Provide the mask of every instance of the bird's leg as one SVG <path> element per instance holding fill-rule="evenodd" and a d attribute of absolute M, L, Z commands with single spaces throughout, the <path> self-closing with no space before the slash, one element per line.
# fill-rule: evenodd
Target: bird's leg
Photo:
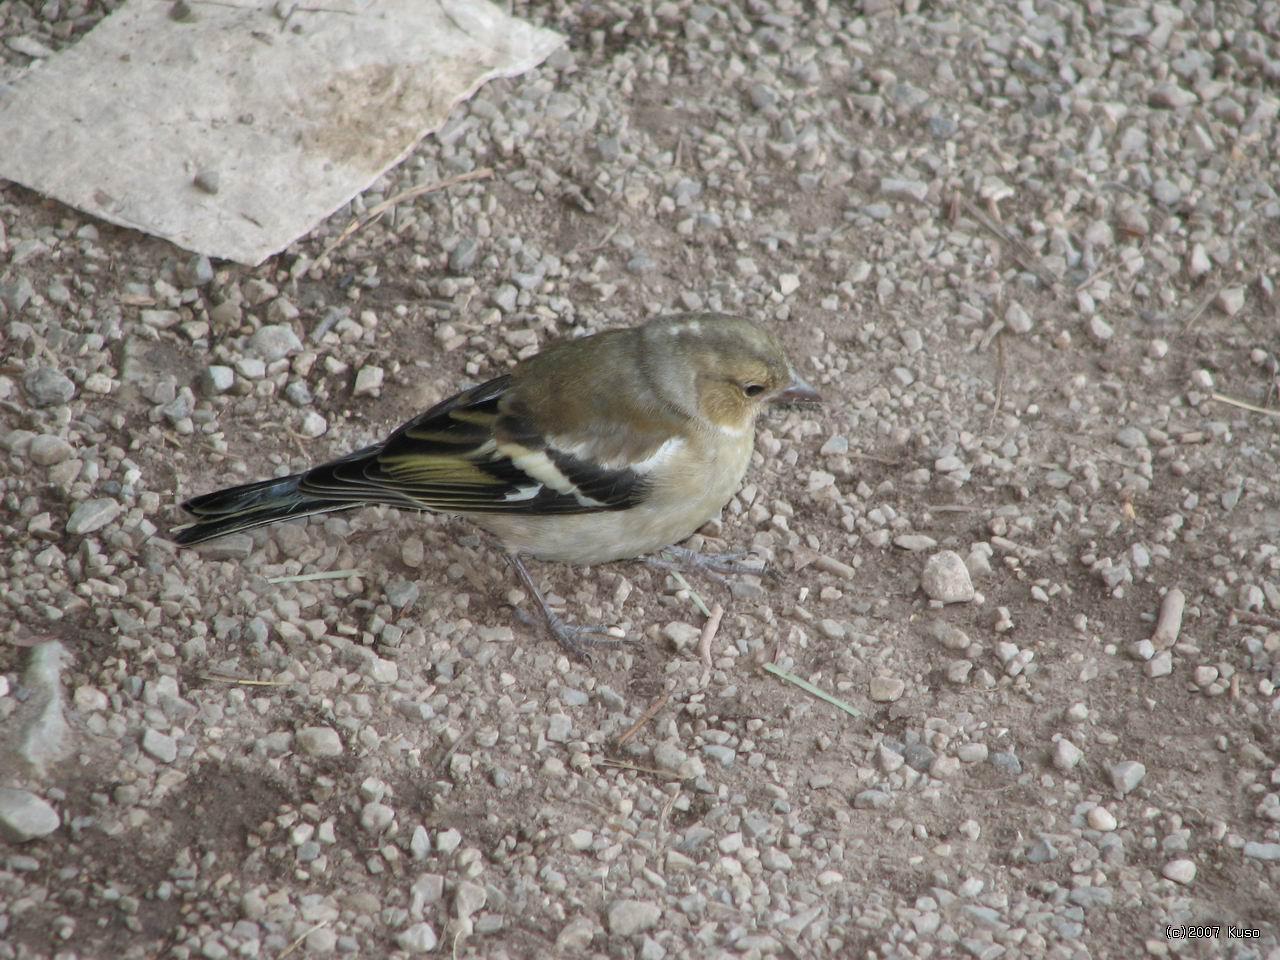
<path fill-rule="evenodd" d="M 768 572 L 768 566 L 765 562 L 742 553 L 712 554 L 702 554 L 684 547 L 673 545 L 665 548 L 660 554 L 644 558 L 645 563 L 661 569 L 695 570 L 709 575 L 718 582 L 724 583 L 723 574 L 763 576 Z"/>
<path fill-rule="evenodd" d="M 518 555 L 510 552 L 507 557 L 524 587 L 530 592 L 540 611 L 547 630 L 560 646 L 573 658 L 589 664 L 592 660 L 586 649 L 587 646 L 610 647 L 621 645 L 626 641 L 608 634 L 606 628 L 599 626 L 581 626 L 567 623 L 549 607 L 529 572 Z M 517 610 L 522 619 L 532 620 Z"/>

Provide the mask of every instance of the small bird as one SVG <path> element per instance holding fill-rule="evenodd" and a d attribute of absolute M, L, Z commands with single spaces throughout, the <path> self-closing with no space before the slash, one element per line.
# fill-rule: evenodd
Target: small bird
<path fill-rule="evenodd" d="M 181 507 L 197 519 L 171 531 L 175 543 L 191 544 L 281 520 L 375 504 L 464 516 L 497 537 L 522 583 L 532 593 L 550 633 L 573 657 L 585 660 L 584 637 L 601 630 L 570 625 L 550 610 L 521 558 L 592 564 L 645 555 L 682 541 L 720 511 L 741 484 L 753 449 L 755 419 L 768 401 L 819 401 L 818 393 L 795 372 L 776 336 L 751 321 L 719 313 L 672 315 L 641 325 L 553 343 L 501 376 L 458 393 L 403 424 L 383 441 L 299 473 L 225 489 L 188 499 Z"/>

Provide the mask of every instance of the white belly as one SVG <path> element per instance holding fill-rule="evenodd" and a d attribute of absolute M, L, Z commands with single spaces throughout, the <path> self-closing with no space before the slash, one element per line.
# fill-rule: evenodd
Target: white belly
<path fill-rule="evenodd" d="M 467 517 L 499 538 L 508 551 L 540 559 L 585 564 L 591 564 L 646 555 L 685 539 L 720 511 L 740 485 L 748 465 L 754 438 L 749 434 L 729 449 L 721 445 L 716 453 L 723 460 L 712 467 L 704 458 L 694 458 L 673 472 L 673 480 L 657 485 L 645 503 L 624 510 L 553 516 L 535 516 L 479 514 Z M 711 482 L 689 483 L 692 477 L 711 478 Z"/>

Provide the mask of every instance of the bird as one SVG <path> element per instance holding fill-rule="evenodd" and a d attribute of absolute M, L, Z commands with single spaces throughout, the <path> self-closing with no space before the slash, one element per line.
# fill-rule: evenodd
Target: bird
<path fill-rule="evenodd" d="M 462 516 L 497 538 L 521 583 L 530 591 L 550 635 L 576 660 L 590 660 L 586 649 L 603 630 L 567 623 L 547 605 L 523 559 L 591 565 L 646 556 L 682 541 L 720 512 L 742 483 L 753 451 L 756 419 L 769 402 L 818 402 L 819 394 L 793 367 L 776 335 L 755 321 L 731 315 L 706 312 L 668 315 L 641 324 L 553 342 L 501 375 L 456 393 L 396 428 L 385 440 L 297 473 L 227 488 L 186 499 L 180 507 L 195 519 L 169 531 L 174 543 L 189 545 L 278 521 L 376 504 Z"/>

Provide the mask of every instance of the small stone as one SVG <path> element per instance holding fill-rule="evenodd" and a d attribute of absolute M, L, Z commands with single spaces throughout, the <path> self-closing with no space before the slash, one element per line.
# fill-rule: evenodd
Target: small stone
<path fill-rule="evenodd" d="M 372 366 L 360 368 L 357 373 L 353 390 L 353 396 L 371 395 L 375 396 L 379 394 L 383 383 L 384 373 L 382 367 Z"/>
<path fill-rule="evenodd" d="M 1202 243 L 1197 242 L 1193 244 L 1187 260 L 1187 271 L 1193 279 L 1198 278 L 1209 272 L 1212 268 L 1212 264 Z"/>
<path fill-rule="evenodd" d="M 1172 671 L 1172 655 L 1170 651 L 1166 650 L 1157 653 L 1145 663 L 1144 670 L 1147 676 L 1151 678 L 1157 678 L 1170 675 Z"/>
<path fill-rule="evenodd" d="M 459 882 L 454 894 L 454 909 L 455 915 L 461 918 L 469 918 L 484 907 L 487 902 L 487 893 L 485 887 L 470 881 Z"/>
<path fill-rule="evenodd" d="M 894 545 L 902 549 L 913 552 L 920 552 L 932 549 L 937 546 L 937 541 L 925 535 L 917 534 L 904 534 L 894 538 Z"/>
<path fill-rule="evenodd" d="M 1195 863 L 1188 859 L 1175 859 L 1165 864 L 1162 870 L 1162 874 L 1165 878 L 1182 885 L 1190 884 L 1195 878 L 1197 870 Z"/>
<path fill-rule="evenodd" d="M 291 327 L 284 324 L 273 324 L 262 327 L 253 334 L 248 343 L 248 349 L 268 363 L 281 359 L 301 350 L 303 345 Z"/>
<path fill-rule="evenodd" d="M 956 552 L 947 550 L 933 555 L 926 562 L 921 581 L 921 585 L 926 595 L 931 599 L 945 603 L 968 602 L 973 600 L 975 592 L 968 570 L 962 558 Z"/>
<path fill-rule="evenodd" d="M 395 942 L 399 948 L 410 954 L 424 954 L 433 951 L 438 944 L 438 939 L 431 925 L 425 922 L 419 922 L 413 924 L 396 935 Z"/>
<path fill-rule="evenodd" d="M 1190 379 L 1192 386 L 1198 390 L 1213 391 L 1215 384 L 1213 375 L 1208 369 L 1200 368 L 1192 372 Z"/>
<path fill-rule="evenodd" d="M 1128 449 L 1135 449 L 1141 447 L 1146 447 L 1148 443 L 1146 435 L 1139 428 L 1132 426 L 1127 426 L 1120 429 L 1116 435 L 1116 441 L 1119 445 Z"/>
<path fill-rule="evenodd" d="M 1146 768 L 1142 763 L 1135 761 L 1123 761 L 1112 766 L 1110 770 L 1110 776 L 1114 787 L 1122 796 L 1129 793 L 1145 778 Z"/>
<path fill-rule="evenodd" d="M 48 434 L 42 434 L 31 439 L 28 454 L 33 463 L 42 466 L 52 466 L 65 461 L 71 457 L 74 451 L 71 445 L 62 438 Z"/>
<path fill-rule="evenodd" d="M 40 797 L 25 790 L 10 788 L 0 788 L 0 836 L 12 843 L 21 843 L 47 836 L 60 827 L 60 819 L 55 809 Z"/>
<path fill-rule="evenodd" d="M 1053 764 L 1061 772 L 1066 773 L 1074 769 L 1083 757 L 1083 753 L 1076 745 L 1066 738 L 1061 738 L 1055 743 L 1053 751 Z"/>
<path fill-rule="evenodd" d="M 1159 83 L 1153 88 L 1148 96 L 1148 104 L 1152 107 L 1175 110 L 1190 106 L 1198 102 L 1198 97 L 1191 91 L 1181 88 L 1174 82 Z"/>
<path fill-rule="evenodd" d="M 459 241 L 449 255 L 448 264 L 450 271 L 455 274 L 465 274 L 476 262 L 480 248 L 480 244 L 475 238 L 467 237 Z"/>
<path fill-rule="evenodd" d="M 116 501 L 107 497 L 83 502 L 76 507 L 67 522 L 66 531 L 72 535 L 86 535 L 104 527 L 114 520 L 123 507 Z"/>
<path fill-rule="evenodd" d="M 76 389 L 74 383 L 58 370 L 47 367 L 39 367 L 27 374 L 23 381 L 24 387 L 35 405 L 41 407 L 68 403 L 74 396 Z"/>
<path fill-rule="evenodd" d="M 1280 861 L 1280 843 L 1274 842 L 1263 842 L 1249 841 L 1244 844 L 1242 852 L 1244 856 L 1265 861 Z"/>
<path fill-rule="evenodd" d="M 1009 304 L 1005 314 L 1005 325 L 1013 332 L 1019 334 L 1025 334 L 1030 332 L 1033 326 L 1033 320 L 1029 313 L 1018 302 L 1014 301 Z"/>
<path fill-rule="evenodd" d="M 779 292 L 783 297 L 788 296 L 798 290 L 801 284 L 798 275 L 789 273 L 779 275 Z"/>
<path fill-rule="evenodd" d="M 376 835 L 385 832 L 391 825 L 395 818 L 395 812 L 393 808 L 379 802 L 374 801 L 366 804 L 360 814 L 360 825 L 366 832 Z"/>
<path fill-rule="evenodd" d="M 1090 828 L 1102 832 L 1110 832 L 1115 830 L 1117 826 L 1117 821 L 1115 817 L 1107 808 L 1100 806 L 1092 807 L 1086 816 L 1086 820 Z"/>
<path fill-rule="evenodd" d="M 905 690 L 905 683 L 901 678 L 876 676 L 869 681 L 869 698 L 876 702 L 893 702 L 898 700 L 903 694 Z"/>
<path fill-rule="evenodd" d="M 343 744 L 336 730 L 327 726 L 305 727 L 297 732 L 295 742 L 300 751 L 312 757 L 335 757 L 341 755 L 344 749 Z"/>
<path fill-rule="evenodd" d="M 1032 863 L 1045 863 L 1055 861 L 1059 854 L 1058 850 L 1047 836 L 1041 836 L 1029 846 L 1025 858 Z"/>
<path fill-rule="evenodd" d="M 675 651 L 681 652 L 693 649 L 700 640 L 701 632 L 698 628 L 690 624 L 678 621 L 669 623 L 662 629 L 662 634 L 671 644 Z"/>
<path fill-rule="evenodd" d="M 880 180 L 880 193 L 892 199 L 907 200 L 923 204 L 928 198 L 928 184 L 922 181 L 887 177 Z"/>
<path fill-rule="evenodd" d="M 316 438 L 321 436 L 329 429 L 325 418 L 315 411 L 307 411 L 303 416 L 299 428 L 301 435 L 307 438 Z"/>
<path fill-rule="evenodd" d="M 235 371 L 230 367 L 222 365 L 211 365 L 206 368 L 201 377 L 200 386 L 203 393 L 210 396 L 218 395 L 224 393 L 234 385 L 235 377 Z"/>
<path fill-rule="evenodd" d="M 1089 318 L 1088 325 L 1088 329 L 1090 336 L 1099 343 L 1104 343 L 1112 339 L 1114 335 L 1114 328 L 1108 323 L 1098 314 L 1094 314 Z"/>
<path fill-rule="evenodd" d="M 619 937 L 628 937 L 652 928 L 656 925 L 661 915 L 661 908 L 656 904 L 651 902 L 631 899 L 620 899 L 610 904 L 607 913 L 607 925 L 611 935 Z"/>
<path fill-rule="evenodd" d="M 1245 304 L 1246 294 L 1245 288 L 1241 286 L 1225 287 L 1218 295 L 1215 302 L 1217 307 L 1225 314 L 1232 317 L 1239 313 Z"/>
<path fill-rule="evenodd" d="M 570 739 L 573 726 L 571 718 L 564 714 L 557 713 L 549 716 L 547 721 L 546 738 L 552 742 L 564 743 Z"/>
<path fill-rule="evenodd" d="M 162 763 L 172 763 L 177 757 L 177 744 L 174 738 L 147 727 L 143 734 L 141 743 L 143 751 Z"/>

